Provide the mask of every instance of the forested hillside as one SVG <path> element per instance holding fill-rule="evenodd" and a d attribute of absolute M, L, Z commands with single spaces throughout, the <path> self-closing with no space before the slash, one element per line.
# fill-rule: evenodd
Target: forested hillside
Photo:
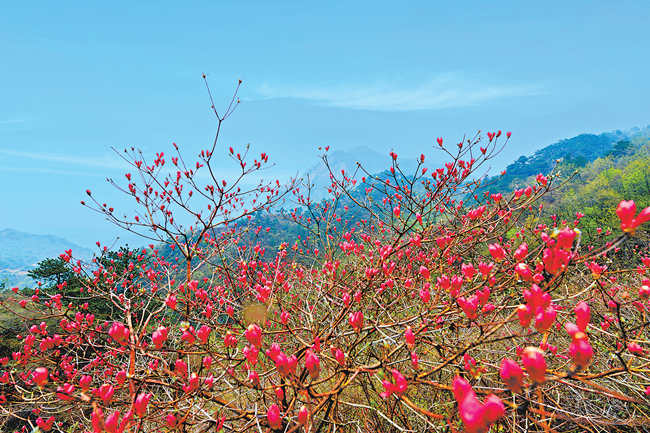
<path fill-rule="evenodd" d="M 569 159 L 560 163 L 556 170 L 560 180 L 564 182 L 560 188 L 550 193 L 546 198 L 547 210 L 570 220 L 574 218 L 577 211 L 584 213 L 582 230 L 593 236 L 599 228 L 604 230 L 617 228 L 618 219 L 614 211 L 617 204 L 623 199 L 634 200 L 639 208 L 650 206 L 650 138 L 639 137 L 618 142 L 608 154 L 581 167 Z"/>
<path fill-rule="evenodd" d="M 530 177 L 540 173 L 549 174 L 559 162 L 572 165 L 576 167 L 582 167 L 598 158 L 605 157 L 613 151 L 619 142 L 631 142 L 637 145 L 650 137 L 650 125 L 642 129 L 636 127 L 626 132 L 620 131 L 608 132 L 596 135 L 592 134 L 582 134 L 569 139 L 565 139 L 541 149 L 529 156 L 522 155 L 515 161 L 507 166 L 503 175 L 495 174 L 482 180 L 482 191 L 505 192 L 522 185 Z"/>

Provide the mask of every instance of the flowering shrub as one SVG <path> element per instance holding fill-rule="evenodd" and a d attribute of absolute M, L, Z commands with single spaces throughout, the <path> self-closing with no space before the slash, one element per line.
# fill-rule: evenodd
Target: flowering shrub
<path fill-rule="evenodd" d="M 619 248 L 650 218 L 650 207 L 637 212 L 633 202 L 622 201 L 617 210 L 622 230 L 599 245 L 583 245 L 577 220 L 544 222 L 538 200 L 554 188 L 554 178 L 538 175 L 532 184 L 508 194 L 474 195 L 482 165 L 496 155 L 510 136 L 498 130 L 445 147 L 441 137 L 436 144 L 449 159 L 442 167 L 427 168 L 421 155 L 414 175 L 403 174 L 394 152 L 389 172 L 379 177 L 365 172 L 361 165 L 355 173 L 331 173 L 330 199 L 312 203 L 308 185 L 246 182 L 269 161 L 266 153 L 254 158 L 230 148 L 225 152 L 240 169 L 240 175 L 228 180 L 218 178 L 212 159 L 222 153 L 217 140 L 191 164 L 176 146 L 171 159 L 160 153 L 151 162 L 133 148 L 123 155 L 132 168 L 124 183 L 111 181 L 133 199 L 139 211 L 127 217 L 95 198 L 89 189 L 85 203 L 118 225 L 153 240 L 149 248 L 128 256 L 128 266 L 116 270 L 104 259 L 85 264 L 75 260 L 72 251 L 61 254 L 84 282 L 84 297 L 111 305 L 110 320 L 97 320 L 86 302 L 63 304 L 60 296 L 38 293 L 5 301 L 2 307 L 27 321 L 20 351 L 0 360 L 0 409 L 6 418 L 4 431 L 144 432 L 267 431 L 489 431 L 573 431 L 648 427 L 650 384 L 648 326 L 650 256 L 639 253 L 634 263 L 613 261 Z M 256 226 L 256 215 L 290 199 L 298 205 L 287 214 L 307 235 L 287 240 L 274 251 L 262 245 L 263 227 Z M 214 109 L 219 128 L 236 106 L 236 96 L 223 114 Z M 164 246 L 175 254 L 166 257 L 159 252 Z"/>

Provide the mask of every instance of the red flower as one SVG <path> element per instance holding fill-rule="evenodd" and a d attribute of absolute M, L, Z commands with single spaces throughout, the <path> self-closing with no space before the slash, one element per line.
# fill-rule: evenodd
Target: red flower
<path fill-rule="evenodd" d="M 488 245 L 488 249 L 490 253 L 494 260 L 498 262 L 499 261 L 503 260 L 505 256 L 505 252 L 501 245 L 494 243 L 496 244 L 492 244 Z"/>
<path fill-rule="evenodd" d="M 415 342 L 415 336 L 410 326 L 407 326 L 405 333 L 405 338 L 407 346 L 411 348 L 414 346 Z"/>
<path fill-rule="evenodd" d="M 645 208 L 636 216 L 636 203 L 632 200 L 628 201 L 622 200 L 618 206 L 616 212 L 621 222 L 621 230 L 632 235 L 633 235 L 639 226 L 644 223 L 650 221 L 650 207 Z"/>
<path fill-rule="evenodd" d="M 359 312 L 350 313 L 349 318 L 349 322 L 351 326 L 356 332 L 360 332 L 363 326 L 364 318 L 363 314 L 361 311 L 357 311 Z"/>
<path fill-rule="evenodd" d="M 522 352 L 522 363 L 528 374 L 533 381 L 537 383 L 545 383 L 546 363 L 543 352 L 538 348 L 529 346 Z"/>
<path fill-rule="evenodd" d="M 267 419 L 270 427 L 274 430 L 278 430 L 282 428 L 282 417 L 279 408 L 277 404 L 272 404 L 269 408 L 267 412 Z"/>
<path fill-rule="evenodd" d="M 34 370 L 32 377 L 35 384 L 36 383 L 39 387 L 43 387 L 48 381 L 49 372 L 48 372 L 47 368 L 43 367 L 39 367 Z"/>
<path fill-rule="evenodd" d="M 157 330 L 153 332 L 152 336 L 152 340 L 157 349 L 161 349 L 168 336 L 168 329 L 164 327 L 160 326 Z"/>
<path fill-rule="evenodd" d="M 40 430 L 45 431 L 49 431 L 52 427 L 53 424 L 55 420 L 54 416 L 52 416 L 47 419 L 48 420 L 44 420 L 40 417 L 37 418 L 36 423 Z"/>
<path fill-rule="evenodd" d="M 250 324 L 244 334 L 245 338 L 254 346 L 261 347 L 262 339 L 262 331 L 260 327 L 256 324 Z"/>
<path fill-rule="evenodd" d="M 585 331 L 589 323 L 590 319 L 590 308 L 588 304 L 584 301 L 580 301 L 574 309 L 576 316 L 576 323 L 578 327 L 581 331 Z"/>
<path fill-rule="evenodd" d="M 301 406 L 298 412 L 298 423 L 302 425 L 308 424 L 307 423 L 309 419 L 309 411 L 305 405 Z"/>
<path fill-rule="evenodd" d="M 508 358 L 504 358 L 501 364 L 500 373 L 500 377 L 512 392 L 517 393 L 521 391 L 523 385 L 524 379 L 524 374 L 522 369 L 517 362 Z"/>
<path fill-rule="evenodd" d="M 319 375 L 320 371 L 320 360 L 311 350 L 307 350 L 305 357 L 305 366 L 309 373 L 312 379 L 317 379 Z"/>
<path fill-rule="evenodd" d="M 135 414 L 141 417 L 146 414 L 147 406 L 152 397 L 152 393 L 147 393 L 145 394 L 139 394 L 136 398 L 134 404 Z"/>
<path fill-rule="evenodd" d="M 588 366 L 591 361 L 593 357 L 594 352 L 592 347 L 587 340 L 585 334 L 579 332 L 574 335 L 574 339 L 569 348 L 569 356 L 579 369 L 583 369 Z"/>
<path fill-rule="evenodd" d="M 206 325 L 202 325 L 197 334 L 197 335 L 203 344 L 207 344 L 209 336 L 211 332 L 212 331 L 210 327 Z"/>

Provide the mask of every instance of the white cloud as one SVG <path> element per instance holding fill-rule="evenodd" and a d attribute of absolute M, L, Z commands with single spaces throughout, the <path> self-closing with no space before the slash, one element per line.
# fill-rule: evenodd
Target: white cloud
<path fill-rule="evenodd" d="M 266 83 L 256 90 L 262 99 L 287 98 L 305 100 L 319 105 L 355 109 L 377 111 L 406 111 L 440 109 L 471 106 L 489 101 L 511 97 L 531 96 L 542 94 L 541 89 L 537 86 L 492 84 L 481 84 L 450 74 L 445 74 L 423 83 L 412 85 L 381 83 L 370 85 L 351 86 L 347 85 L 304 88 L 274 86 Z"/>
<path fill-rule="evenodd" d="M 87 167 L 95 167 L 113 169 L 122 169 L 128 167 L 126 163 L 120 160 L 118 155 L 108 156 L 78 156 L 63 154 L 58 154 L 35 152 L 26 152 L 7 149 L 0 149 L 0 154 L 6 155 L 11 157 L 43 161 L 69 165 L 75 165 Z"/>
<path fill-rule="evenodd" d="M 102 175 L 96 172 L 88 172 L 71 170 L 55 169 L 35 167 L 24 167 L 4 166 L 0 166 L 0 172 L 13 172 L 23 174 L 29 173 L 44 174 L 63 175 L 79 177 L 80 176 L 84 176 L 103 177 Z"/>

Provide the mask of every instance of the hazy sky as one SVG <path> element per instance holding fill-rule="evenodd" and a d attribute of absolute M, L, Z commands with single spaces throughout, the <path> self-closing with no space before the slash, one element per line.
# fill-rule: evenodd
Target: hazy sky
<path fill-rule="evenodd" d="M 116 191 L 105 185 L 104 177 L 121 175 L 120 161 L 109 148 L 135 145 L 150 153 L 170 150 L 170 142 L 177 141 L 190 155 L 207 146 L 215 126 L 200 73 L 207 73 L 218 103 L 225 103 L 238 78 L 244 79 L 241 106 L 225 127 L 223 146 L 251 144 L 256 152 L 266 151 L 277 164 L 276 173 L 285 176 L 316 163 L 316 146 L 329 145 L 340 151 L 366 145 L 386 155 L 392 148 L 404 155 L 417 155 L 442 135 L 450 141 L 479 130 L 512 130 L 514 139 L 499 164 L 568 136 L 650 124 L 649 1 L 441 2 L 291 2 L 271 1 L 249 2 L 224 2 L 71 2 L 4 2 L 0 16 L 0 178 L 4 195 L 0 201 L 0 229 L 7 227 L 34 233 L 56 234 L 86 246 L 98 239 L 106 242 L 117 233 L 110 225 L 78 204 L 87 187 L 107 201 L 122 204 Z"/>

